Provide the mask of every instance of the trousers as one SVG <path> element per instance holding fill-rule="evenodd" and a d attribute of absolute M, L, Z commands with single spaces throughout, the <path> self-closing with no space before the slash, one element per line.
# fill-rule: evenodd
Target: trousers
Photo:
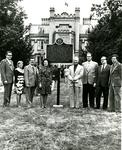
<path fill-rule="evenodd" d="M 84 88 L 80 87 L 70 87 L 70 107 L 74 107 L 79 108 L 79 104 L 81 100 L 82 102 L 82 89 Z"/>

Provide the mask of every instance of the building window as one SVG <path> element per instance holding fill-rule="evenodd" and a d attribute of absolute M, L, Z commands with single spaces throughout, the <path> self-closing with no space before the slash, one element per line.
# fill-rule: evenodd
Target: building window
<path fill-rule="evenodd" d="M 40 56 L 37 56 L 37 64 L 39 67 L 40 61 Z"/>
<path fill-rule="evenodd" d="M 43 35 L 44 33 L 44 29 L 40 27 L 38 27 L 38 34 Z"/>
<path fill-rule="evenodd" d="M 42 41 L 37 41 L 37 50 L 41 50 L 41 45 L 40 42 Z"/>
<path fill-rule="evenodd" d="M 43 47 L 44 42 L 42 40 L 41 43 L 41 49 L 43 49 L 44 45 Z"/>
<path fill-rule="evenodd" d="M 91 24 L 91 20 L 88 18 L 83 18 L 83 25 L 90 25 Z"/>
<path fill-rule="evenodd" d="M 39 50 L 44 49 L 44 41 L 38 41 L 38 42 L 37 46 L 38 45 L 37 49 Z"/>
<path fill-rule="evenodd" d="M 32 40 L 31 43 L 32 46 L 36 43 Z"/>

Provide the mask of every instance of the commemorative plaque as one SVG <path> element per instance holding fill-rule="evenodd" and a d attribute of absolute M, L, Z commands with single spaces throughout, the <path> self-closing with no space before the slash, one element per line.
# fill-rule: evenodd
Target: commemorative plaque
<path fill-rule="evenodd" d="M 47 57 L 51 64 L 52 63 L 72 63 L 73 57 L 73 45 L 71 44 L 65 44 L 61 38 L 57 39 L 55 44 L 51 45 L 47 45 Z"/>
<path fill-rule="evenodd" d="M 57 88 L 57 105 L 54 105 L 54 107 L 63 107 L 63 105 L 60 105 L 60 68 L 61 64 L 71 64 L 73 59 L 73 45 L 71 44 L 66 44 L 62 41 L 64 40 L 60 38 L 58 38 L 55 43 L 56 44 L 51 45 L 47 45 L 47 58 L 51 64 L 57 64 L 58 66 L 58 73 Z"/>

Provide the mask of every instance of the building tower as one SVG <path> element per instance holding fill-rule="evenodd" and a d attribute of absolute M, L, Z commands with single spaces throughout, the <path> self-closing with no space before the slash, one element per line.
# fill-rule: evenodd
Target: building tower
<path fill-rule="evenodd" d="M 54 20 L 54 16 L 55 10 L 52 6 L 50 9 L 50 23 L 49 27 L 50 25 L 49 36 L 49 44 L 53 44 L 52 41 L 53 43 L 53 39 L 54 27 L 54 22 L 53 24 Z"/>
<path fill-rule="evenodd" d="M 80 8 L 75 8 L 75 53 L 74 51 L 75 55 L 79 55 L 79 34 L 80 20 Z"/>

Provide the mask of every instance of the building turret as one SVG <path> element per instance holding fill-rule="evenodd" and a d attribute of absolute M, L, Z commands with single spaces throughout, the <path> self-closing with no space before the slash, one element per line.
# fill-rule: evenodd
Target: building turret
<path fill-rule="evenodd" d="M 75 44 L 76 42 L 75 47 L 75 54 L 78 55 L 79 55 L 79 31 L 80 17 L 80 8 L 76 7 L 75 10 L 75 16 L 76 16 L 75 20 L 76 18 L 75 23 Z"/>
<path fill-rule="evenodd" d="M 75 8 L 75 13 L 76 17 L 79 17 L 80 19 L 80 8 L 78 7 Z"/>
<path fill-rule="evenodd" d="M 50 18 L 49 29 L 50 27 L 49 32 L 49 44 L 52 44 L 53 42 L 53 35 L 55 27 L 54 24 L 54 20 L 55 8 L 51 7 L 50 8 L 50 16 L 49 20 Z"/>
<path fill-rule="evenodd" d="M 55 9 L 52 7 L 50 7 L 50 17 L 54 17 Z"/>

